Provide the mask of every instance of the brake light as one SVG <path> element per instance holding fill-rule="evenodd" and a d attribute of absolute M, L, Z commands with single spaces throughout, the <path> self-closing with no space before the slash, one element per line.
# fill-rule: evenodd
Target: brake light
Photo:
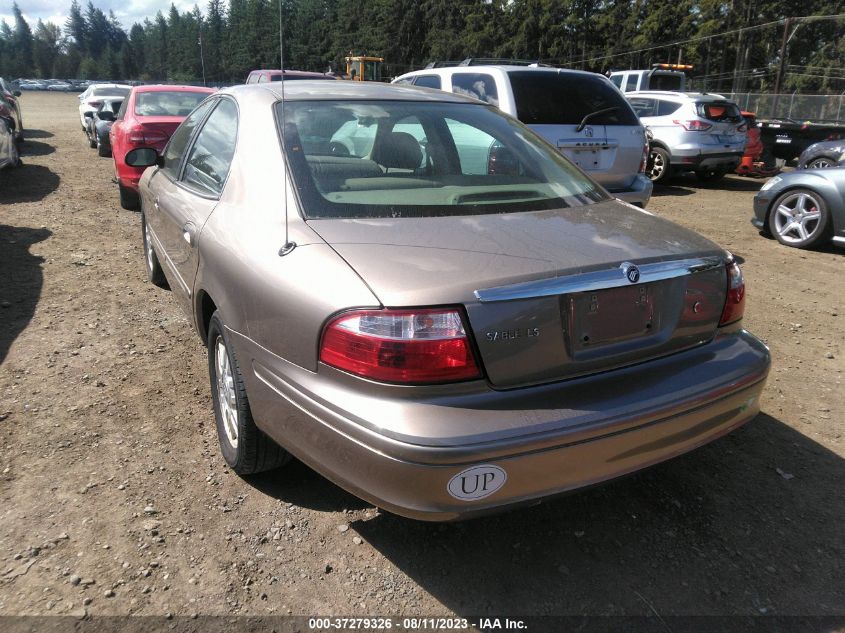
<path fill-rule="evenodd" d="M 738 264 L 732 258 L 726 263 L 727 277 L 727 294 L 719 325 L 722 326 L 738 321 L 743 317 L 745 305 L 745 285 L 742 272 Z"/>
<path fill-rule="evenodd" d="M 129 143 L 135 145 L 155 145 L 163 143 L 166 143 L 169 137 L 161 132 L 146 130 L 142 128 L 137 128 L 129 132 L 128 139 Z"/>
<path fill-rule="evenodd" d="M 427 383 L 459 381 L 479 377 L 480 373 L 459 311 L 455 309 L 414 309 L 410 310 L 364 310 L 345 313 L 331 321 L 324 330 L 319 359 L 324 363 L 362 377 L 380 381 L 402 383 Z"/>
<path fill-rule="evenodd" d="M 687 131 L 705 131 L 710 129 L 712 125 L 703 121 L 697 120 L 689 120 L 685 121 L 679 120 L 673 120 L 674 124 L 683 126 Z"/>

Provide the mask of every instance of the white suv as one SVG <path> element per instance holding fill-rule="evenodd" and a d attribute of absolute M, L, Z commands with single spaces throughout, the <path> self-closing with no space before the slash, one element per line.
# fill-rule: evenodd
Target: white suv
<path fill-rule="evenodd" d="M 80 122 L 83 130 L 87 130 L 86 114 L 90 117 L 97 111 L 106 97 L 115 98 L 122 98 L 128 95 L 132 86 L 121 84 L 92 84 L 82 93 L 78 97 L 80 102 L 79 109 Z"/>
<path fill-rule="evenodd" d="M 498 65 L 474 65 L 468 60 L 458 66 L 434 68 L 411 72 L 396 78 L 393 82 L 460 93 L 482 100 L 517 118 L 550 143 L 618 198 L 644 207 L 651 195 L 652 185 L 645 172 L 648 147 L 644 128 L 619 90 L 604 76 L 587 72 L 536 66 Z"/>
<path fill-rule="evenodd" d="M 680 172 L 693 171 L 701 181 L 716 181 L 737 167 L 741 161 L 746 143 L 747 125 L 737 105 L 718 94 L 657 91 L 627 92 L 627 97 L 643 124 L 647 126 L 653 136 L 649 159 L 649 174 L 653 181 L 657 182 Z"/>

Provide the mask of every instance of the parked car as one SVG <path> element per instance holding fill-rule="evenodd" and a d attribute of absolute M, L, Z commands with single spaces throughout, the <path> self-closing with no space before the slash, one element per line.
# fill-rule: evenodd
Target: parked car
<path fill-rule="evenodd" d="M 803 152 L 810 146 L 818 142 L 845 139 L 845 123 L 833 122 L 796 121 L 791 119 L 769 119 L 760 121 L 761 137 L 765 147 L 764 158 L 768 164 L 774 165 L 777 158 L 786 162 L 798 159 Z"/>
<path fill-rule="evenodd" d="M 91 148 L 97 148 L 99 156 L 104 157 L 111 156 L 111 149 L 109 133 L 123 102 L 123 98 L 104 97 L 100 106 L 96 112 L 86 113 L 86 136 Z"/>
<path fill-rule="evenodd" d="M 401 75 L 392 82 L 439 89 L 474 97 L 495 106 L 518 119 L 557 148 L 615 196 L 628 202 L 644 206 L 651 197 L 652 186 L 645 174 L 647 147 L 645 130 L 624 98 L 606 77 L 588 72 L 535 66 L 493 65 L 473 65 L 470 59 L 466 66 L 430 68 Z M 491 159 L 495 159 L 495 148 L 491 148 Z"/>
<path fill-rule="evenodd" d="M 808 169 L 782 173 L 768 180 L 754 198 L 754 216 L 751 223 L 765 234 L 773 235 L 781 244 L 798 248 L 811 248 L 832 242 L 841 246 L 845 245 L 845 169 Z"/>
<path fill-rule="evenodd" d="M 125 209 L 138 210 L 138 182 L 144 170 L 127 164 L 124 159 L 128 151 L 137 147 L 150 147 L 162 152 L 171 135 L 188 114 L 204 99 L 216 91 L 210 88 L 189 86 L 146 85 L 132 88 L 122 105 L 109 133 L 121 206 Z"/>
<path fill-rule="evenodd" d="M 147 147 L 128 152 L 127 164 L 147 168 L 140 182 L 144 259 L 149 280 L 170 287 L 208 347 L 212 398 L 222 455 L 235 472 L 245 474 L 279 466 L 292 454 L 348 490 L 391 512 L 422 519 L 445 520 L 500 510 L 620 476 L 691 450 L 738 427 L 755 416 L 770 362 L 767 347 L 742 328 L 744 282 L 738 264 L 721 248 L 695 233 L 619 201 L 530 129 L 490 106 L 458 94 L 370 82 L 301 82 L 288 86 L 283 104 L 279 91 L 267 85 L 233 86 L 206 100 L 180 125 L 161 156 Z M 492 139 L 507 170 L 475 170 Z M 372 131 L 367 142 L 347 155 L 350 122 Z"/>
<path fill-rule="evenodd" d="M 19 151 L 12 122 L 8 117 L 0 116 L 0 169 L 4 169 L 16 167 L 20 164 Z"/>
<path fill-rule="evenodd" d="M 845 139 L 839 140 L 825 141 L 815 143 L 807 147 L 801 154 L 798 160 L 797 169 L 819 169 L 845 166 Z"/>
<path fill-rule="evenodd" d="M 98 84 L 90 86 L 78 96 L 80 101 L 79 110 L 79 116 L 83 131 L 87 129 L 86 113 L 92 113 L 99 109 L 105 98 L 121 98 L 126 97 L 131 89 L 131 86 L 120 84 Z"/>
<path fill-rule="evenodd" d="M 0 76 L 0 117 L 5 117 L 12 129 L 13 134 L 18 143 L 22 142 L 24 138 L 24 131 L 20 106 L 18 99 L 21 95 L 20 90 L 15 89 L 12 85 Z"/>
<path fill-rule="evenodd" d="M 246 84 L 272 82 L 287 80 L 337 80 L 338 78 L 333 75 L 322 73 L 305 71 L 289 70 L 279 70 L 261 69 L 250 72 L 245 82 Z"/>
<path fill-rule="evenodd" d="M 73 87 L 70 83 L 59 81 L 55 81 L 48 84 L 46 90 L 49 91 L 58 91 L 65 92 L 72 91 Z"/>
<path fill-rule="evenodd" d="M 648 169 L 649 177 L 656 183 L 676 174 L 693 171 L 700 180 L 708 182 L 719 180 L 727 173 L 734 170 L 740 163 L 745 149 L 747 125 L 736 105 L 720 96 L 704 93 L 686 93 L 663 91 L 641 91 L 626 93 L 627 97 L 640 119 L 651 131 L 654 137 L 649 150 Z"/>

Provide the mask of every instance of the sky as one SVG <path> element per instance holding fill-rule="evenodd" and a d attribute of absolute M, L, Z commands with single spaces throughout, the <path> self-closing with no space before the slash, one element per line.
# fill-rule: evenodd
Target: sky
<path fill-rule="evenodd" d="M 124 29 L 128 32 L 134 22 L 142 22 L 146 18 L 152 19 L 160 9 L 166 16 L 171 4 L 170 0 L 94 0 L 94 5 L 108 15 L 109 10 L 113 10 Z M 33 31 L 38 19 L 52 22 L 63 27 L 68 14 L 71 0 L 18 0 L 18 5 Z M 12 0 L 0 0 L 0 20 L 5 20 L 11 27 L 14 23 L 12 12 Z M 206 4 L 205 0 L 172 0 L 181 13 L 192 8 L 196 3 L 204 13 Z M 88 0 L 77 0 L 84 11 Z"/>

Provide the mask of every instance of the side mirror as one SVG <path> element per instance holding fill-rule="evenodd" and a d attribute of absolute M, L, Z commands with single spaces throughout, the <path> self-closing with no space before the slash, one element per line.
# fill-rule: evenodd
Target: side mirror
<path fill-rule="evenodd" d="M 104 109 L 97 113 L 100 120 L 105 121 L 114 121 L 115 117 L 113 112 Z M 84 115 L 89 116 L 89 112 Z M 90 115 L 93 116 L 93 111 Z"/>
<path fill-rule="evenodd" d="M 163 158 L 159 156 L 156 150 L 152 148 L 137 148 L 128 152 L 125 157 L 125 162 L 128 166 L 137 167 L 147 167 L 155 165 L 163 166 Z"/>

